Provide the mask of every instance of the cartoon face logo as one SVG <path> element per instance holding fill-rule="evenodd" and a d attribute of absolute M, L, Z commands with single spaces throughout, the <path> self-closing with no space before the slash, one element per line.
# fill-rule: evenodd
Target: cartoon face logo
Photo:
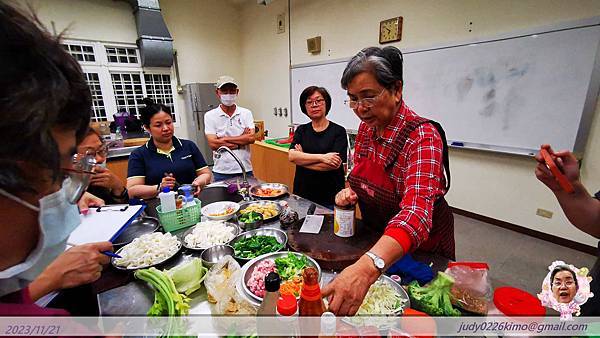
<path fill-rule="evenodd" d="M 589 298 L 594 296 L 590 289 L 589 283 L 593 279 L 588 276 L 589 269 L 583 267 L 579 269 L 572 265 L 564 263 L 563 261 L 555 261 L 548 267 L 549 271 L 542 284 L 542 292 L 537 295 L 544 306 L 554 309 L 559 312 L 561 316 L 561 320 L 571 320 L 573 314 L 579 316 L 580 305 L 584 304 Z"/>

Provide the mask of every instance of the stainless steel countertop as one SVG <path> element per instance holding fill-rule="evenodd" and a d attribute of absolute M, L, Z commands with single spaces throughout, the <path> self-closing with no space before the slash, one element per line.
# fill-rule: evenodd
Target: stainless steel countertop
<path fill-rule="evenodd" d="M 139 147 L 140 146 L 132 146 L 128 147 L 124 147 L 110 148 L 109 147 L 107 159 L 122 157 L 128 157 L 132 151 Z"/>

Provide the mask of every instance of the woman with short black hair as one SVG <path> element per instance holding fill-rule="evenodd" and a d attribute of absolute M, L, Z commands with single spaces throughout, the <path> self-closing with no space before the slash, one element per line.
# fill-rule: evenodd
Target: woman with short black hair
<path fill-rule="evenodd" d="M 128 168 L 127 189 L 131 198 L 154 198 L 165 188 L 172 190 L 176 189 L 176 184 L 192 184 L 196 189 L 196 195 L 203 188 L 212 181 L 212 174 L 196 144 L 191 141 L 178 138 L 174 136 L 174 127 L 170 108 L 160 103 L 155 103 L 150 99 L 144 99 L 145 106 L 141 111 L 141 119 L 144 126 L 151 136 L 150 140 L 132 152 L 129 157 Z"/>
<path fill-rule="evenodd" d="M 331 106 L 331 97 L 324 87 L 311 86 L 304 89 L 300 96 L 299 102 L 302 112 L 310 118 L 311 122 L 298 126 L 294 134 L 294 138 L 289 150 L 289 160 L 296 165 L 296 169 L 294 181 L 294 193 L 298 195 L 327 207 L 333 209 L 335 194 L 344 187 L 345 179 L 345 173 L 343 164 L 347 159 L 347 136 L 344 128 L 326 118 Z"/>

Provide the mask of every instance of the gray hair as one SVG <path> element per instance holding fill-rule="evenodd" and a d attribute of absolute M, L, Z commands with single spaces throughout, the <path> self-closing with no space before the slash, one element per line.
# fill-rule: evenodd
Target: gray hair
<path fill-rule="evenodd" d="M 378 83 L 388 90 L 395 88 L 398 81 L 403 82 L 403 58 L 401 53 L 396 47 L 387 47 L 383 48 L 375 47 L 370 47 L 362 50 L 353 57 L 348 63 L 343 73 L 341 80 L 341 85 L 343 89 L 347 89 L 348 84 L 359 74 L 364 72 L 368 72 L 374 75 Z"/>

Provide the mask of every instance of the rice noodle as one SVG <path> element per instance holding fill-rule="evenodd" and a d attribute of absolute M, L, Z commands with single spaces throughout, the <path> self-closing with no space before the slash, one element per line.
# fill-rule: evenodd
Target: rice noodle
<path fill-rule="evenodd" d="M 174 255 L 179 250 L 179 242 L 176 236 L 166 233 L 155 232 L 150 234 L 145 234 L 135 239 L 129 244 L 124 247 L 118 254 L 123 258 L 116 258 L 114 261 L 116 265 L 130 269 L 144 268 L 161 262 Z"/>

